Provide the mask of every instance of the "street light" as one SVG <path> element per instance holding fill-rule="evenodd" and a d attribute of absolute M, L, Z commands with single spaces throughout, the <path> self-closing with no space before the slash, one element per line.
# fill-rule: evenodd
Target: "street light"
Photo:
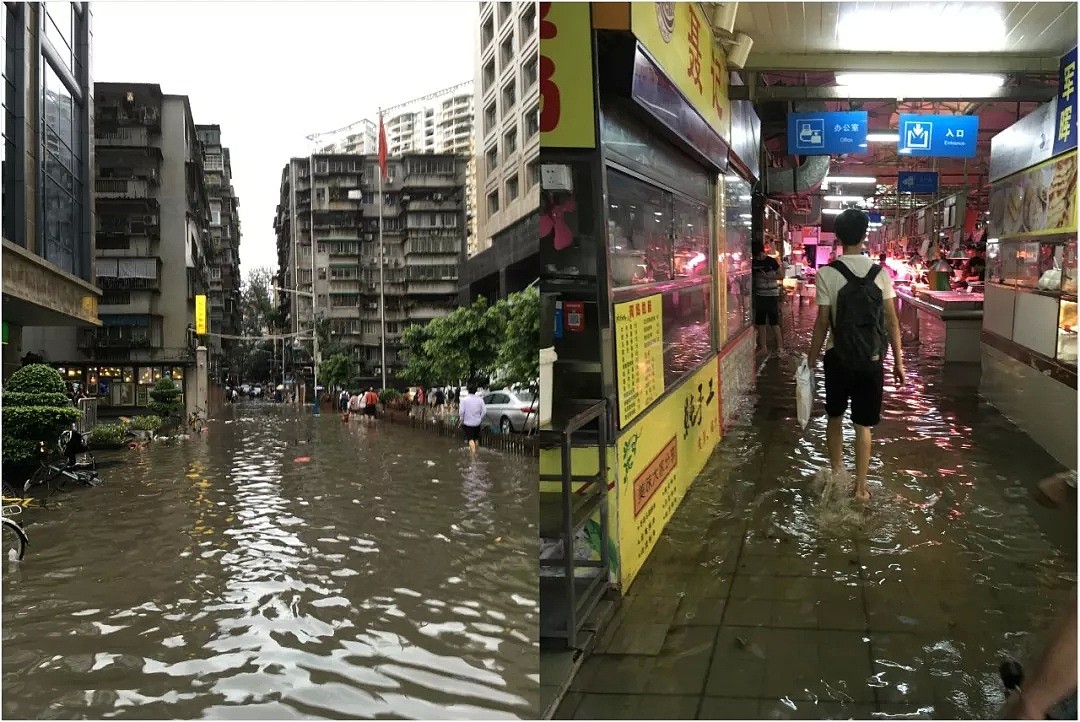
<path fill-rule="evenodd" d="M 312 320 L 313 324 L 312 331 L 312 335 L 310 339 L 306 338 L 295 337 L 294 341 L 307 340 L 311 340 L 313 344 L 313 370 L 314 414 L 319 414 L 319 406 L 317 377 L 319 353 L 319 343 L 317 330 L 315 327 L 315 294 L 303 291 L 292 289 L 285 289 L 275 285 L 272 287 L 274 291 L 309 297 L 312 299 Z"/>

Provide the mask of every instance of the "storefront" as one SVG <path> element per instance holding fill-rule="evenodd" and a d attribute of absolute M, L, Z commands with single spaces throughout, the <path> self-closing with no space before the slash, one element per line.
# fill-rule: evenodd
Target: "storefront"
<path fill-rule="evenodd" d="M 97 399 L 99 415 L 143 413 L 150 400 L 149 392 L 162 377 L 172 379 L 181 390 L 185 390 L 185 366 L 172 365 L 69 365 L 56 366 L 68 387 L 68 392 L 81 392 L 92 398 Z"/>
<path fill-rule="evenodd" d="M 541 172 L 542 346 L 554 348 L 552 426 L 556 431 L 577 413 L 601 400 L 607 400 L 608 533 L 581 532 L 577 540 L 578 555 L 600 557 L 599 541 L 609 537 L 610 578 L 625 594 L 752 385 L 751 264 L 752 192 L 759 166 L 760 125 L 749 103 L 730 103 L 726 62 L 698 3 L 541 3 Z M 597 436 L 586 432 L 568 455 L 575 477 L 597 470 Z M 541 451 L 541 476 L 559 473 L 564 451 L 554 448 Z M 541 492 L 554 493 L 558 484 L 543 483 Z"/>
<path fill-rule="evenodd" d="M 1077 180 L 1075 63 L 1076 49 L 1062 60 L 1060 96 L 993 138 L 991 157 L 990 236 L 987 243 L 987 278 L 982 336 L 982 394 L 1065 466 L 1075 469 L 1077 461 Z M 1045 138 L 1054 138 L 1053 145 L 1041 141 Z"/>

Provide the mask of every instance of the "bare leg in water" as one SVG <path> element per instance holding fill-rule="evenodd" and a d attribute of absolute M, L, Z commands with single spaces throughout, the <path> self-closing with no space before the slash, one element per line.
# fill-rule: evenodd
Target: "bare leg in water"
<path fill-rule="evenodd" d="M 869 500 L 869 493 L 867 483 L 868 469 L 872 438 L 872 433 L 869 427 L 855 425 L 856 439 L 855 445 L 856 455 L 856 474 L 855 497 L 859 502 L 865 502 Z M 828 421 L 827 434 L 827 442 L 832 472 L 837 473 L 843 470 L 843 417 L 830 417 Z"/>

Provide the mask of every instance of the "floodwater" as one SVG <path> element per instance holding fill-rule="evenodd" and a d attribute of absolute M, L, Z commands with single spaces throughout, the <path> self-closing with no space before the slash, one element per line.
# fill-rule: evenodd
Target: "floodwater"
<path fill-rule="evenodd" d="M 727 586 L 726 607 L 719 621 L 694 621 L 690 597 L 681 601 L 673 625 L 720 624 L 706 678 L 689 686 L 704 690 L 697 713 L 771 718 L 985 719 L 999 717 L 1004 695 L 997 668 L 1007 654 L 1033 667 L 1047 628 L 1076 586 L 1076 508 L 1049 511 L 1030 498 L 1035 483 L 1061 467 L 977 395 L 978 367 L 944 368 L 940 332 L 927 322 L 921 345 L 904 344 L 909 384 L 899 393 L 887 387 L 884 420 L 876 431 L 870 474 L 871 501 L 864 511 L 846 505 L 847 494 L 823 501 L 814 477 L 829 464 L 825 444 L 824 389 L 820 370 L 814 417 L 805 433 L 796 424 L 794 398 L 795 351 L 808 347 L 815 307 L 804 308 L 787 331 L 788 353 L 765 363 L 750 410 L 721 444 L 664 533 L 641 575 L 639 594 L 659 595 L 683 578 Z M 853 434 L 848 425 L 846 465 L 854 473 Z M 587 694 L 576 716 L 597 714 Z"/>
<path fill-rule="evenodd" d="M 451 440 L 398 427 L 343 424 L 336 413 L 314 417 L 271 405 L 243 404 L 223 410 L 206 435 L 115 454 L 118 463 L 100 469 L 105 485 L 55 496 L 46 508 L 28 508 L 21 516 L 32 542 L 22 563 L 3 562 L 3 716 L 7 718 L 530 718 L 538 706 L 535 463 L 483 449 L 475 458 Z"/>

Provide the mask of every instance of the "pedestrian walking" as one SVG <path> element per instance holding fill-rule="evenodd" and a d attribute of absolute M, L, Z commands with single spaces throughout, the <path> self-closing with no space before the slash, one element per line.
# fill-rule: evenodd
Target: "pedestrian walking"
<path fill-rule="evenodd" d="M 469 385 L 468 390 L 468 395 L 461 400 L 460 407 L 460 417 L 464 435 L 471 451 L 475 452 L 478 447 L 483 419 L 486 409 L 484 401 L 477 393 L 476 385 Z"/>
<path fill-rule="evenodd" d="M 768 355 L 768 330 L 772 328 L 778 355 L 783 352 L 783 343 L 780 319 L 780 280 L 781 268 L 779 262 L 767 254 L 763 244 L 755 244 L 752 271 L 754 295 L 753 301 L 758 340 L 757 353 L 764 355 Z"/>
<path fill-rule="evenodd" d="M 339 410 L 343 412 L 347 412 L 348 410 L 349 395 L 348 391 L 343 389 L 340 393 L 338 400 Z"/>
<path fill-rule="evenodd" d="M 363 401 L 363 411 L 364 417 L 369 423 L 377 421 L 377 407 L 379 402 L 379 398 L 373 387 L 369 387 L 369 390 L 364 394 Z"/>
<path fill-rule="evenodd" d="M 885 350 L 887 343 L 891 346 L 894 360 L 893 375 L 898 388 L 905 383 L 905 372 L 901 351 L 901 339 L 892 282 L 888 274 L 861 252 L 869 222 L 868 214 L 856 209 L 847 209 L 836 217 L 835 234 L 843 246 L 843 255 L 817 272 L 816 287 L 818 310 L 808 357 L 810 370 L 814 371 L 823 345 L 828 337 L 824 360 L 828 451 L 833 475 L 843 473 L 843 417 L 850 401 L 852 421 L 855 427 L 856 484 L 855 497 L 861 501 L 868 501 L 867 477 L 872 443 L 872 429 L 880 422 L 883 399 Z"/>

